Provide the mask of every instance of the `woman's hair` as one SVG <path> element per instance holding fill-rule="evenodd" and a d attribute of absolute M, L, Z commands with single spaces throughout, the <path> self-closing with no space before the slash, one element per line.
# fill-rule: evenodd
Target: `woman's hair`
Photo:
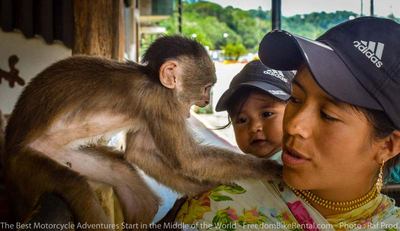
<path fill-rule="evenodd" d="M 364 114 L 373 127 L 373 134 L 374 138 L 382 139 L 390 135 L 396 129 L 394 125 L 385 113 L 382 111 L 360 108 L 356 109 Z M 384 174 L 386 182 L 395 183 L 400 183 L 400 169 L 395 165 L 399 164 L 400 159 L 400 155 L 398 155 L 387 162 L 385 168 L 385 174 Z"/>
<path fill-rule="evenodd" d="M 287 102 L 268 94 L 264 91 L 255 87 L 247 86 L 246 87 L 242 87 L 240 88 L 232 95 L 227 103 L 228 121 L 228 123 L 216 129 L 222 129 L 226 128 L 232 124 L 232 118 L 237 117 L 241 110 L 242 110 L 243 106 L 249 97 L 251 93 L 259 93 L 269 95 L 274 101 L 282 103 L 286 103 Z"/>

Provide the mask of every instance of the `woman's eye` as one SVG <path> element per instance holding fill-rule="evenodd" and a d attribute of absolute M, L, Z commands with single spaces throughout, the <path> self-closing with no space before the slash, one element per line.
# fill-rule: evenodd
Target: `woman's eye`
<path fill-rule="evenodd" d="M 338 121 L 338 119 L 333 117 L 322 111 L 319 113 L 321 114 L 321 118 L 322 118 L 329 121 Z"/>
<path fill-rule="evenodd" d="M 293 96 L 292 95 L 289 99 L 290 102 L 293 103 L 297 104 L 301 102 L 300 99 L 297 98 Z"/>
<path fill-rule="evenodd" d="M 267 118 L 273 115 L 275 113 L 269 112 L 263 112 L 262 115 L 263 118 Z"/>

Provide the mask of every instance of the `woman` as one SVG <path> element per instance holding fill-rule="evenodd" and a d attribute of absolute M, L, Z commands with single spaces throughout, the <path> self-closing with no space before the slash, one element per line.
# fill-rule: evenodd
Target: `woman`
<path fill-rule="evenodd" d="M 283 31 L 274 31 L 266 35 L 260 45 L 259 54 L 262 62 L 272 68 L 280 70 L 298 70 L 293 83 L 292 97 L 286 108 L 283 123 L 283 177 L 274 181 L 252 180 L 239 182 L 232 186 L 222 186 L 188 201 L 182 208 L 178 216 L 178 220 L 195 225 L 197 229 L 246 230 L 268 229 L 279 230 L 400 230 L 400 209 L 394 205 L 394 201 L 381 193 L 384 172 L 393 168 L 399 158 L 400 148 L 400 51 L 400 25 L 390 20 L 371 17 L 362 17 L 341 24 L 329 30 L 315 41 L 295 36 Z"/>

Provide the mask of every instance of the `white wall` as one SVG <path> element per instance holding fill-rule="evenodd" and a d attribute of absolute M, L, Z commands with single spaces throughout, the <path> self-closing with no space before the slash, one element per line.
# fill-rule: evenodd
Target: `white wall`
<path fill-rule="evenodd" d="M 15 67 L 19 70 L 19 75 L 25 80 L 26 84 L 23 87 L 17 84 L 12 88 L 9 87 L 8 82 L 3 79 L 0 85 L 0 110 L 5 114 L 10 114 L 20 94 L 30 79 L 52 63 L 58 60 L 71 56 L 72 50 L 66 47 L 60 42 L 56 44 L 47 45 L 41 37 L 28 39 L 25 38 L 22 33 L 17 32 L 7 33 L 0 30 L 0 68 L 5 71 L 9 72 L 8 57 L 14 54 L 18 56 L 19 60 Z"/>

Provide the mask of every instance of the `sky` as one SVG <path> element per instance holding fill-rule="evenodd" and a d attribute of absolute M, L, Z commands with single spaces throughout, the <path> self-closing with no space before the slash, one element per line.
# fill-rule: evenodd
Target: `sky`
<path fill-rule="evenodd" d="M 363 15 L 369 15 L 370 11 L 370 0 L 281 0 L 282 16 L 291 16 L 297 14 L 302 14 L 314 12 L 319 12 L 323 11 L 328 12 L 333 12 L 339 10 L 345 10 L 352 11 L 358 14 L 361 12 L 361 2 L 363 2 Z M 251 9 L 257 9 L 260 5 L 264 10 L 271 9 L 271 0 L 207 0 L 211 2 L 214 2 L 224 7 L 229 5 L 246 10 Z M 397 17 L 400 17 L 400 0 L 374 0 L 374 9 L 375 15 L 382 16 L 386 16 L 392 13 Z"/>

